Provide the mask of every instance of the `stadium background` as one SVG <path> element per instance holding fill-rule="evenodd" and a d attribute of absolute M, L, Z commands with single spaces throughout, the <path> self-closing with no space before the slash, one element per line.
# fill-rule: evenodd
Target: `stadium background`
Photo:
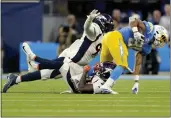
<path fill-rule="evenodd" d="M 2 48 L 4 52 L 3 67 L 3 72 L 6 73 L 13 72 L 17 72 L 27 70 L 27 66 L 25 56 L 20 47 L 20 44 L 25 41 L 30 41 L 34 52 L 42 57 L 50 59 L 56 58 L 57 54 L 57 46 L 60 46 L 56 42 L 51 40 L 52 34 L 55 38 L 58 36 L 59 30 L 60 25 L 66 24 L 66 18 L 68 14 L 75 14 L 77 21 L 80 25 L 81 29 L 88 13 L 89 14 L 91 10 L 96 9 L 103 13 L 107 13 L 112 15 L 113 9 L 121 9 L 121 25 L 124 26 L 128 24 L 128 18 L 133 12 L 139 14 L 142 20 L 150 20 L 149 16 L 151 15 L 153 11 L 157 9 L 161 11 L 162 15 L 164 15 L 164 4 L 171 2 L 168 0 L 111 0 L 107 1 L 103 0 L 99 1 L 81 1 L 75 0 L 77 1 L 71 0 L 56 0 L 54 1 L 43 1 L 36 3 L 37 2 L 21 3 L 14 3 L 16 2 L 10 3 L 11 2 L 6 3 L 2 3 Z M 167 44 L 165 47 L 158 50 L 161 60 L 160 67 L 160 71 L 170 71 L 170 64 L 165 62 L 170 62 L 169 53 L 170 55 L 169 49 Z M 134 59 L 134 51 L 130 50 L 129 63 L 130 67 L 133 68 Z M 92 64 L 98 61 L 100 57 L 98 57 L 90 63 Z"/>

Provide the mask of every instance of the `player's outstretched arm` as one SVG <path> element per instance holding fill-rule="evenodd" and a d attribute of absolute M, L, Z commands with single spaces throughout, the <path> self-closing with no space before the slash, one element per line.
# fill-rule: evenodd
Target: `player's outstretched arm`
<path fill-rule="evenodd" d="M 86 66 L 85 65 L 83 74 L 78 85 L 78 88 L 81 93 L 93 93 L 93 85 L 91 84 L 87 84 L 86 82 L 87 74 L 90 69 L 90 67 L 88 66 Z"/>
<path fill-rule="evenodd" d="M 139 52 L 137 52 L 135 58 L 135 62 L 134 71 L 134 75 L 139 75 L 141 67 L 142 61 L 142 54 Z"/>
<path fill-rule="evenodd" d="M 95 29 L 96 28 L 92 27 L 91 23 L 92 24 L 93 19 L 99 15 L 101 14 L 97 11 L 99 10 L 93 10 L 87 17 L 87 18 L 84 24 L 84 30 L 86 33 L 86 34 L 90 35 L 90 37 L 97 35 L 96 34 Z"/>
<path fill-rule="evenodd" d="M 139 85 L 139 75 L 141 67 L 142 61 L 142 55 L 139 51 L 138 53 L 137 51 L 135 59 L 134 71 L 133 75 L 134 73 L 134 80 L 135 82 L 133 86 L 132 91 L 135 95 L 136 94 L 138 93 Z"/>
<path fill-rule="evenodd" d="M 130 17 L 129 18 L 129 24 L 132 29 L 132 30 L 134 34 L 134 38 L 137 40 L 145 41 L 144 40 L 144 35 L 142 34 L 144 30 L 145 32 L 145 26 L 141 20 L 134 16 Z M 140 30 L 141 28 L 141 32 Z"/>

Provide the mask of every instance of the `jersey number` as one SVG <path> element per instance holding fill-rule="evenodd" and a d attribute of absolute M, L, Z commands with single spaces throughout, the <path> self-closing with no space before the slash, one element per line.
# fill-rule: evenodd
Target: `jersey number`
<path fill-rule="evenodd" d="M 96 51 L 93 55 L 92 53 L 92 56 L 95 56 L 100 52 L 102 45 L 100 42 L 96 47 Z"/>

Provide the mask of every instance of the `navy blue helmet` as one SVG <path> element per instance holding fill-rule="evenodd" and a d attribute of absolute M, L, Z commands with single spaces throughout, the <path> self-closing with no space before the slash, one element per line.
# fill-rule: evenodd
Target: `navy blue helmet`
<path fill-rule="evenodd" d="M 111 72 L 116 66 L 117 65 L 111 62 L 104 62 L 102 63 L 97 63 L 94 67 L 94 71 L 98 76 L 99 74 L 100 78 L 104 79 L 102 80 L 107 80 L 110 76 Z"/>
<path fill-rule="evenodd" d="M 107 14 L 101 14 L 97 16 L 93 21 L 94 23 L 98 24 L 103 33 L 106 33 L 113 30 L 114 28 L 113 20 L 111 16 Z"/>

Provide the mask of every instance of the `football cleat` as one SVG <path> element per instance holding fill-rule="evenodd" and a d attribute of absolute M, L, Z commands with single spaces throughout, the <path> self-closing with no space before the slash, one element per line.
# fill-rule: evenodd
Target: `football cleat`
<path fill-rule="evenodd" d="M 139 83 L 136 82 L 133 86 L 132 88 L 132 92 L 133 94 L 137 94 L 139 89 Z"/>
<path fill-rule="evenodd" d="M 29 43 L 24 42 L 22 45 L 22 48 L 25 53 L 27 57 L 28 62 L 29 61 L 34 60 L 36 56 L 32 51 L 30 48 L 31 47 L 27 44 Z"/>
<path fill-rule="evenodd" d="M 28 70 L 29 72 L 33 72 L 37 70 L 37 64 L 33 61 L 27 61 L 28 66 Z"/>
<path fill-rule="evenodd" d="M 13 74 L 10 74 L 7 78 L 8 80 L 5 84 L 3 88 L 3 93 L 6 93 L 9 88 L 18 83 L 16 83 L 17 76 Z"/>
<path fill-rule="evenodd" d="M 109 87 L 107 87 L 103 85 L 102 87 L 101 85 L 102 93 L 103 94 L 117 94 L 119 93 L 114 91 Z"/>

